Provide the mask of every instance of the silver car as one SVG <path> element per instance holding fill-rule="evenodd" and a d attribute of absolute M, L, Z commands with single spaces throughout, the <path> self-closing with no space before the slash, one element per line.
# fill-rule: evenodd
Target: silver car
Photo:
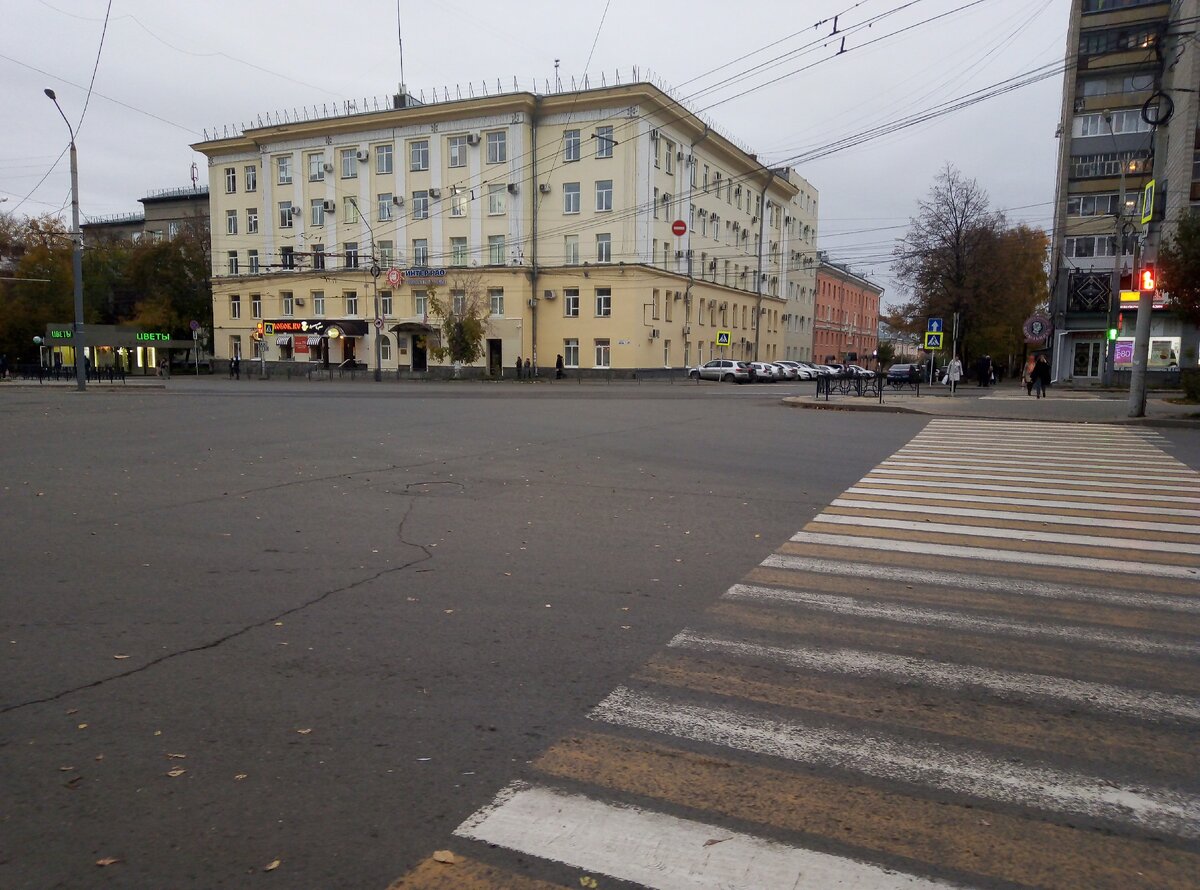
<path fill-rule="evenodd" d="M 688 373 L 691 379 L 704 379 L 743 384 L 751 381 L 752 377 L 749 363 L 745 362 L 723 359 L 709 361 L 701 366 L 690 369 Z"/>

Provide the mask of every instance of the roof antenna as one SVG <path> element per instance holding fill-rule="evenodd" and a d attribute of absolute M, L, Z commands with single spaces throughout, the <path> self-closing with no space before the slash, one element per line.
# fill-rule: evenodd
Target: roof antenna
<path fill-rule="evenodd" d="M 397 14 L 397 26 L 400 72 L 399 91 L 395 94 L 393 105 L 397 109 L 406 107 L 408 104 L 408 99 L 405 82 L 403 54 L 403 45 L 400 0 L 397 0 L 396 6 Z"/>

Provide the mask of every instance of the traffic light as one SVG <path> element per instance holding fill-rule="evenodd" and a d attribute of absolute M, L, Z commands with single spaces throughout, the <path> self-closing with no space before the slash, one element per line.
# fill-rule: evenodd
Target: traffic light
<path fill-rule="evenodd" d="M 265 327 L 264 322 L 260 321 L 257 324 L 256 328 L 252 335 L 252 340 L 259 341 L 263 340 Z"/>
<path fill-rule="evenodd" d="M 1156 274 L 1154 264 L 1147 264 L 1142 267 L 1139 280 L 1140 286 L 1140 290 L 1144 292 L 1152 292 L 1156 290 Z"/>
<path fill-rule="evenodd" d="M 1107 341 L 1114 341 L 1118 339 L 1119 329 L 1116 327 L 1112 327 L 1107 330 Z"/>

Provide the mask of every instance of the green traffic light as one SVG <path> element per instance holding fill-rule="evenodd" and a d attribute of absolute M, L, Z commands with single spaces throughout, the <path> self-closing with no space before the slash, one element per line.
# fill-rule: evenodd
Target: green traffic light
<path fill-rule="evenodd" d="M 1118 328 L 1109 328 L 1107 332 L 1107 339 L 1110 341 L 1115 341 L 1118 337 Z"/>

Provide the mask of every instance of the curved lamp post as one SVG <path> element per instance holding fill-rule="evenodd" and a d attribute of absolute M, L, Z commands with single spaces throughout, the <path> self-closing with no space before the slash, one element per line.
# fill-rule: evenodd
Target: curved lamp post
<path fill-rule="evenodd" d="M 72 226 L 71 237 L 73 246 L 72 261 L 74 288 L 74 310 L 75 316 L 72 343 L 74 348 L 77 388 L 80 392 L 86 390 L 86 371 L 83 300 L 82 251 L 82 235 L 79 218 L 78 175 L 77 157 L 74 132 L 52 89 L 47 88 L 43 92 L 54 104 L 67 126 L 71 137 L 70 146 L 71 199 L 72 207 Z"/>

